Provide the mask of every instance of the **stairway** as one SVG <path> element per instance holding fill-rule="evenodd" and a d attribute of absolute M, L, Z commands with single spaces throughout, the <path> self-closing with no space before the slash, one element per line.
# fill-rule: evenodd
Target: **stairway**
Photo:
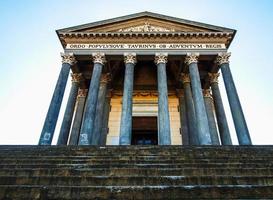
<path fill-rule="evenodd" d="M 127 200 L 148 199 L 254 199 L 273 199 L 273 146 L 192 146 L 108 146 L 104 147 L 86 146 L 0 146 L 0 199 L 122 199 Z"/>

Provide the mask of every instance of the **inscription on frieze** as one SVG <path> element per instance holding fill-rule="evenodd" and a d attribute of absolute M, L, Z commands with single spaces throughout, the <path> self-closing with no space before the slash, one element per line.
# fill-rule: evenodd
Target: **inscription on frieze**
<path fill-rule="evenodd" d="M 165 50 L 163 49 L 170 50 L 195 50 L 195 49 L 199 50 L 204 49 L 209 50 L 222 49 L 226 49 L 226 48 L 225 44 L 219 43 L 202 44 L 196 43 L 147 43 L 144 43 L 140 44 L 67 44 L 66 49 L 80 49 L 101 50 L 128 50 L 132 49 L 149 50 L 155 49 L 156 50 Z"/>

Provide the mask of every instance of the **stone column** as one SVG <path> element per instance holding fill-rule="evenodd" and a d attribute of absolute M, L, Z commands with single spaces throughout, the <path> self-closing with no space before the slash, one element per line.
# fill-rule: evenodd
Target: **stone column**
<path fill-rule="evenodd" d="M 66 145 L 67 143 L 68 138 L 70 130 L 72 120 L 74 112 L 75 105 L 79 87 L 80 77 L 81 79 L 81 74 L 73 73 L 75 74 L 71 74 L 72 78 L 72 84 L 68 100 L 66 108 L 64 115 L 63 121 L 61 127 L 59 137 L 57 143 L 57 145 Z"/>
<path fill-rule="evenodd" d="M 98 145 L 100 141 L 100 138 L 102 134 L 101 132 L 102 132 L 103 117 L 105 104 L 106 96 L 107 84 L 110 80 L 110 75 L 109 73 L 105 73 L 104 75 L 103 73 L 100 82 L 100 86 L 99 90 L 98 99 L 96 110 L 96 115 L 95 120 L 93 133 L 93 137 L 91 143 L 93 145 Z"/>
<path fill-rule="evenodd" d="M 82 121 L 83 114 L 85 105 L 85 101 L 88 89 L 79 89 L 77 98 L 77 102 L 75 114 L 74 120 L 72 126 L 71 133 L 69 141 L 69 145 L 78 145 L 79 138 Z"/>
<path fill-rule="evenodd" d="M 73 54 L 61 54 L 62 58 L 62 67 L 58 78 L 50 105 L 47 114 L 39 140 L 39 145 L 49 145 L 51 144 L 59 113 L 64 93 L 69 73 L 71 66 L 75 64 L 76 62 L 75 58 Z"/>
<path fill-rule="evenodd" d="M 129 145 L 131 144 L 132 126 L 132 98 L 133 92 L 134 72 L 134 67 L 136 63 L 136 54 L 132 53 L 130 54 L 124 54 L 125 70 L 124 87 L 123 92 L 122 107 L 122 111 L 120 129 L 120 133 L 119 144 L 122 145 Z"/>
<path fill-rule="evenodd" d="M 189 139 L 188 124 L 186 112 L 186 106 L 184 94 L 184 91 L 179 89 L 178 91 L 177 89 L 177 94 L 179 99 L 179 103 L 180 119 L 181 128 L 182 144 L 185 145 L 189 145 Z"/>
<path fill-rule="evenodd" d="M 208 73 L 211 86 L 214 103 L 217 121 L 218 127 L 222 145 L 232 145 L 232 142 L 228 125 L 226 117 L 222 100 L 218 84 L 218 81 L 219 73 Z"/>
<path fill-rule="evenodd" d="M 87 97 L 85 110 L 83 118 L 83 122 L 80 134 L 79 145 L 90 145 L 93 133 L 95 117 L 96 113 L 96 108 L 99 90 L 100 80 L 103 67 L 103 66 L 105 62 L 105 55 L 102 53 L 95 53 L 91 56 L 93 56 L 93 60 L 94 64 L 93 69 L 92 76 L 89 88 L 88 96 Z"/>
<path fill-rule="evenodd" d="M 189 135 L 189 144 L 192 145 L 198 145 L 199 143 L 198 135 L 197 132 L 196 119 L 193 101 L 192 96 L 191 88 L 190 83 L 190 78 L 189 74 L 186 74 L 182 73 L 181 75 L 181 79 L 182 79 L 185 97 L 186 111 L 188 125 Z"/>
<path fill-rule="evenodd" d="M 197 64 L 198 60 L 199 54 L 187 54 L 186 59 L 185 57 L 185 62 L 189 67 L 190 76 L 192 89 L 194 105 L 195 109 L 196 118 L 197 130 L 200 145 L 208 145 L 212 143 L 211 140 L 209 129 L 208 120 L 205 107 L 204 102 L 201 85 L 200 77 Z"/>
<path fill-rule="evenodd" d="M 167 77 L 166 72 L 167 54 L 160 53 L 155 55 L 155 62 L 157 66 L 157 71 L 158 91 L 158 144 L 161 145 L 171 145 L 170 121 L 169 117 L 168 100 L 168 98 Z"/>
<path fill-rule="evenodd" d="M 210 130 L 210 134 L 213 146 L 214 145 L 220 145 L 220 143 L 217 128 L 215 120 L 213 104 L 211 95 L 210 90 L 211 89 L 204 89 L 203 92 L 204 96 L 204 100 L 207 114 L 209 125 Z"/>
<path fill-rule="evenodd" d="M 252 144 L 248 129 L 243 112 L 237 92 L 230 69 L 229 64 L 229 58 L 231 54 L 229 53 L 219 53 L 216 59 L 216 62 L 220 68 L 223 76 L 225 86 L 232 115 L 237 135 L 239 143 L 239 144 L 244 145 L 250 145 Z"/>
<path fill-rule="evenodd" d="M 101 135 L 99 144 L 102 145 L 106 145 L 108 130 L 108 125 L 110 110 L 111 93 L 110 90 L 106 96 L 106 98 L 104 106 L 103 120 L 101 121 L 103 121 L 102 128 L 102 133 Z"/>

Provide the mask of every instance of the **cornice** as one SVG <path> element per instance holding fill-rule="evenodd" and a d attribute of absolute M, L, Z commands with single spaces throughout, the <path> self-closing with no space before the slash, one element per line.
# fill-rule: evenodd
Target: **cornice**
<path fill-rule="evenodd" d="M 161 36 L 174 37 L 180 36 L 183 37 L 232 37 L 234 33 L 230 32 L 60 32 L 59 35 L 61 37 L 70 37 L 68 38 L 74 37 L 78 38 L 101 37 L 114 37 L 119 36 L 124 37 L 134 37 L 153 36 L 158 36 L 163 37 Z"/>

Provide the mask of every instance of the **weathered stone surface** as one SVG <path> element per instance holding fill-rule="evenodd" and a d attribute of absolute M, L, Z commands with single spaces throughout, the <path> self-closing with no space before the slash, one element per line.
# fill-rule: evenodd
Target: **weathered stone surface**
<path fill-rule="evenodd" d="M 273 194 L 273 146 L 194 146 L 109 146 L 105 147 L 85 146 L 0 146 L 0 199 L 181 199 L 185 198 L 190 199 L 261 199 L 271 198 Z"/>

